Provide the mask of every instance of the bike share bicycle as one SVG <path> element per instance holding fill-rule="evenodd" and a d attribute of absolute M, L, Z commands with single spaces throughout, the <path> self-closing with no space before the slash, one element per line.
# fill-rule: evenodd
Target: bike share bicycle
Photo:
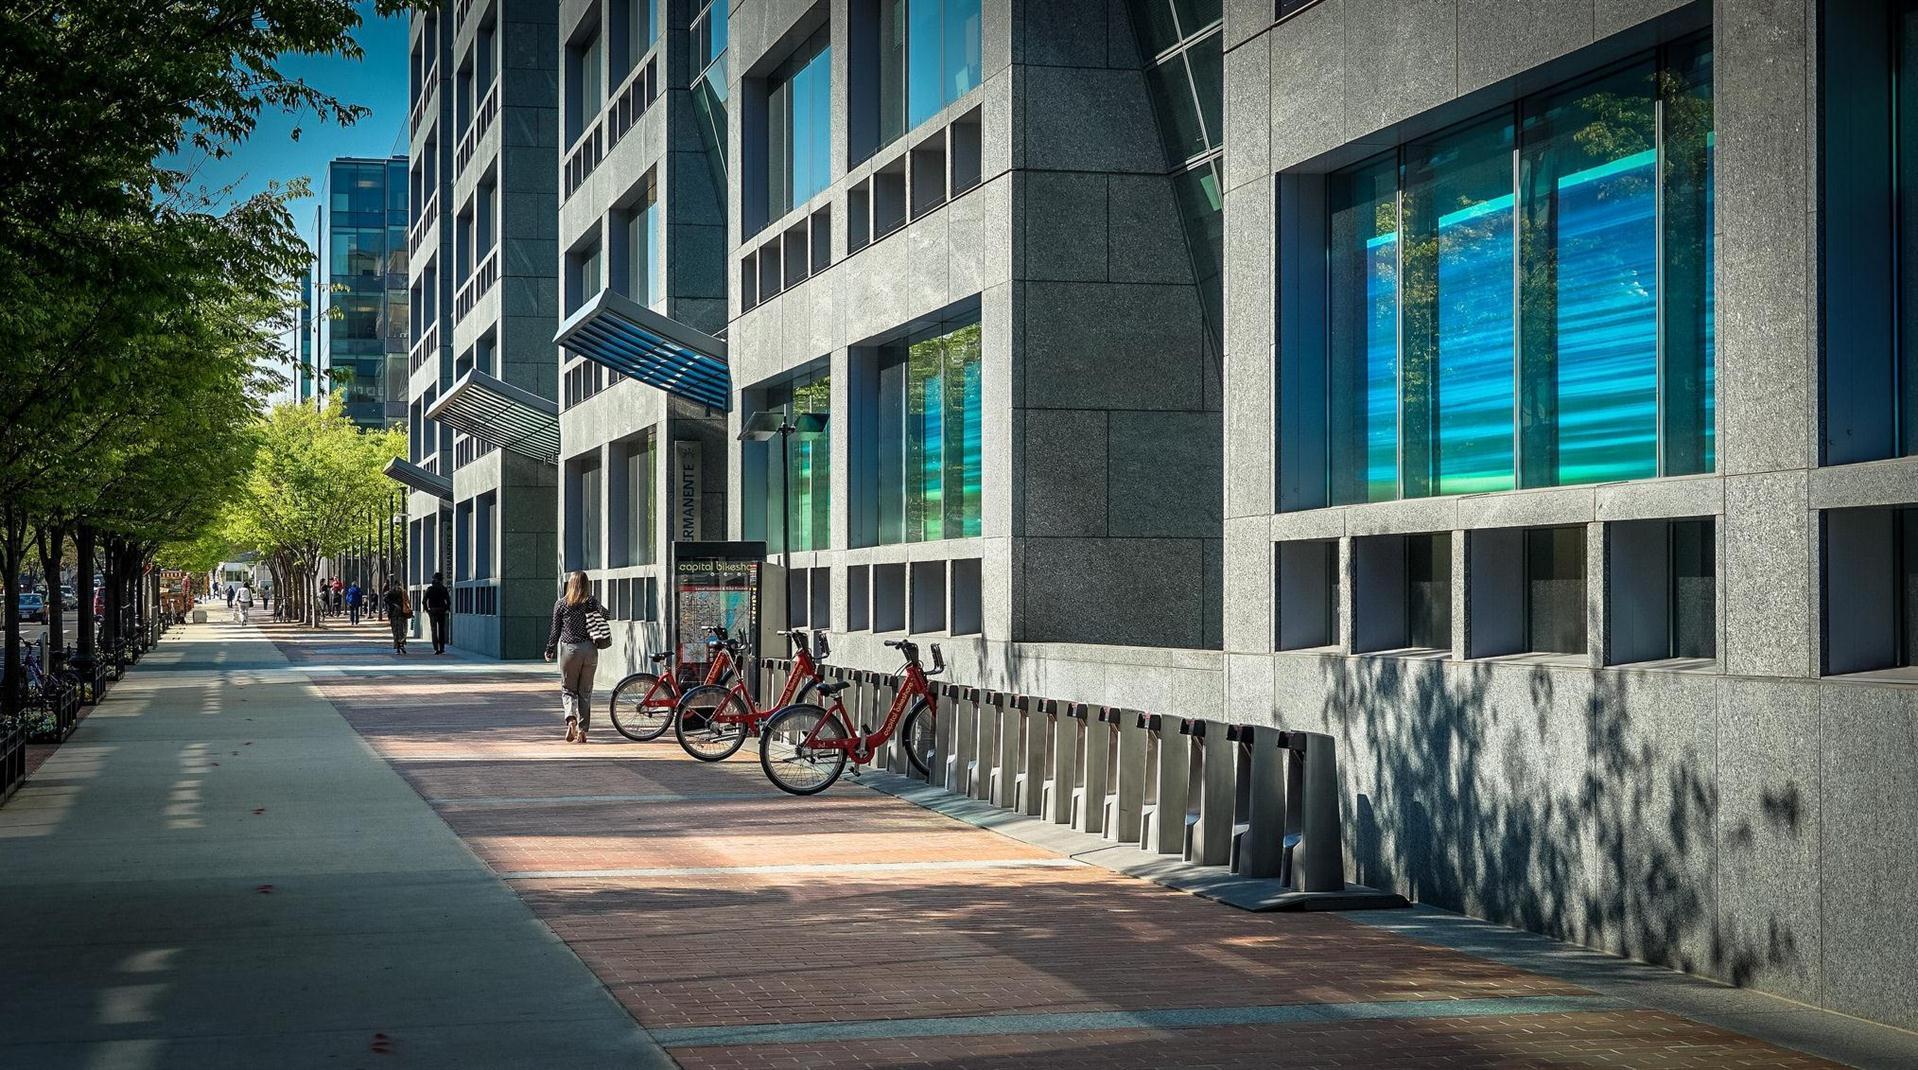
<path fill-rule="evenodd" d="M 869 732 L 854 723 L 839 696 L 852 682 L 819 683 L 812 691 L 831 700 L 830 708 L 803 701 L 777 711 L 768 721 L 760 741 L 760 763 L 769 780 L 780 789 L 795 795 L 812 795 L 824 790 L 840 777 L 849 757 L 858 770 L 899 730 L 909 763 L 922 775 L 929 775 L 936 737 L 936 703 L 928 679 L 946 670 L 939 644 L 930 645 L 934 666 L 929 671 L 920 667 L 918 646 L 908 640 L 886 641 L 885 646 L 899 650 L 906 661 L 896 695 L 879 729 Z"/>
<path fill-rule="evenodd" d="M 727 640 L 733 668 L 729 684 L 709 683 L 689 690 L 680 701 L 674 716 L 674 732 L 681 747 L 691 756 L 706 762 L 722 761 L 737 752 L 749 737 L 757 736 L 769 719 L 795 702 L 805 700 L 823 680 L 818 663 L 829 654 L 824 631 L 816 633 L 819 654 L 816 660 L 805 632 L 799 628 L 778 632 L 789 639 L 794 649 L 792 668 L 777 701 L 766 707 L 759 706 L 746 685 L 745 675 L 737 670 L 737 665 L 745 660 L 745 652 L 738 640 Z"/>
<path fill-rule="evenodd" d="M 643 671 L 627 675 L 614 687 L 610 701 L 609 717 L 615 728 L 624 736 L 636 742 L 649 742 L 660 737 L 673 725 L 675 712 L 683 695 L 675 672 L 660 673 Z M 701 686 L 717 684 L 725 680 L 733 665 L 726 630 L 720 626 L 707 626 L 708 669 Z M 650 654 L 650 661 L 663 668 L 673 656 L 671 650 Z"/>

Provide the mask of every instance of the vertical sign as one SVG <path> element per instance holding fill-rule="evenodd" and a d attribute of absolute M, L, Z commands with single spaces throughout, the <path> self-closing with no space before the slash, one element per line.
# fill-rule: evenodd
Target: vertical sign
<path fill-rule="evenodd" d="M 701 537 L 700 509 L 701 489 L 700 473 L 701 461 L 701 444 L 696 441 L 677 440 L 672 443 L 672 490 L 671 541 L 698 542 Z"/>

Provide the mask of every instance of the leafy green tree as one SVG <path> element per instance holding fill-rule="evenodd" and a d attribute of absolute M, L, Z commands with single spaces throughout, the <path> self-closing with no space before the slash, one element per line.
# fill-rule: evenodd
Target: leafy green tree
<path fill-rule="evenodd" d="M 366 430 L 347 419 L 337 393 L 319 408 L 288 401 L 272 408 L 263 420 L 229 534 L 234 544 L 258 551 L 272 563 L 283 598 L 292 599 L 308 623 L 316 623 L 310 599 L 319 564 L 327 557 L 351 550 L 370 510 L 384 509 L 392 485 L 382 471 L 388 462 L 406 452 L 404 430 Z"/>
<path fill-rule="evenodd" d="M 60 557 L 68 526 L 77 531 L 85 583 L 94 533 L 105 536 L 116 598 L 156 546 L 205 522 L 192 508 L 218 496 L 216 472 L 231 437 L 189 416 L 197 405 L 234 414 L 260 383 L 253 370 L 274 345 L 277 290 L 305 260 L 280 189 L 224 209 L 230 191 L 194 192 L 191 167 L 167 162 L 230 153 L 253 133 L 261 109 L 286 110 L 344 125 L 366 111 L 283 74 L 279 63 L 289 53 L 359 55 L 353 34 L 362 20 L 352 0 L 155 0 L 0 0 L 0 384 L 0 567 L 5 567 L 5 680 L 18 685 L 18 582 L 31 524 L 48 532 L 42 548 Z M 377 0 L 380 14 L 430 5 L 423 0 Z M 90 598 L 81 592 L 82 645 L 90 642 Z M 6 688 L 0 713 L 17 708 L 18 687 Z"/>

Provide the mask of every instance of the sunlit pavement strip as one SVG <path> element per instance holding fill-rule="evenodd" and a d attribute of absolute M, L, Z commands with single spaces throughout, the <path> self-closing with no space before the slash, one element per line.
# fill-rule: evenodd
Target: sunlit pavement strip
<path fill-rule="evenodd" d="M 726 801 L 764 802 L 768 799 L 767 793 L 753 793 L 589 795 L 567 795 L 512 797 L 466 797 L 432 798 L 427 800 L 432 806 L 444 808 L 464 808 L 557 806 L 602 803 L 684 803 Z"/>
<path fill-rule="evenodd" d="M 787 864 L 734 866 L 589 869 L 500 872 L 499 877 L 510 880 L 596 878 L 670 878 L 690 876 L 750 875 L 846 875 L 959 871 L 1008 868 L 1084 868 L 1084 864 L 1068 858 L 1037 858 L 1030 859 L 972 860 L 929 862 Z"/>
<path fill-rule="evenodd" d="M 1190 1029 L 1221 1026 L 1287 1024 L 1342 1021 L 1515 1016 L 1630 1009 L 1631 1003 L 1600 996 L 1542 996 L 1532 997 L 1278 1005 L 1081 1013 L 993 1015 L 951 1018 L 927 1018 L 754 1026 L 728 1026 L 652 1029 L 654 1040 L 670 1048 L 814 1043 L 849 1040 L 1099 1032 L 1141 1029 Z"/>

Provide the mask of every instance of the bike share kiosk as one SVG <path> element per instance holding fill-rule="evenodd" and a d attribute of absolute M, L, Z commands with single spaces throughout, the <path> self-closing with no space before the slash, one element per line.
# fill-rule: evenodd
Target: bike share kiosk
<path fill-rule="evenodd" d="M 707 628 L 717 625 L 748 646 L 755 658 L 784 652 L 776 632 L 785 618 L 783 569 L 765 561 L 764 542 L 675 542 L 671 543 L 667 635 L 681 683 L 694 686 L 702 680 L 710 659 Z M 767 608 L 765 598 L 770 591 L 778 604 Z M 747 672 L 752 687 L 758 684 L 758 673 Z"/>

